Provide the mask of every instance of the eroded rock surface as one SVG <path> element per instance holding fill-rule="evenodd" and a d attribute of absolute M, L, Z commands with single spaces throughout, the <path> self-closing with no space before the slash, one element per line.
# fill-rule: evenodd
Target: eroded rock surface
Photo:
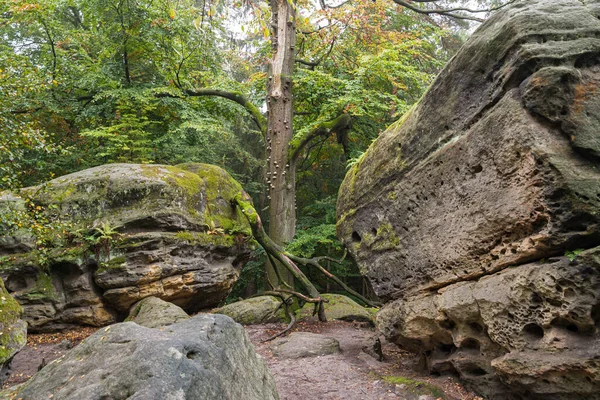
<path fill-rule="evenodd" d="M 97 326 L 109 324 L 126 315 L 133 304 L 147 296 L 155 296 L 174 303 L 189 311 L 214 306 L 226 297 L 237 278 L 243 261 L 250 251 L 246 243 L 250 230 L 246 221 L 231 204 L 231 199 L 242 191 L 241 186 L 220 168 L 204 164 L 186 164 L 178 166 L 109 164 L 58 178 L 38 187 L 26 188 L 19 193 L 2 193 L 0 206 L 23 210 L 34 207 L 69 232 L 65 239 L 47 244 L 47 254 L 42 261 L 34 248 L 31 236 L 22 231 L 11 231 L 0 239 L 0 274 L 9 290 L 24 308 L 26 319 L 33 331 L 61 329 L 83 324 Z"/>
<path fill-rule="evenodd" d="M 267 400 L 278 399 L 275 383 L 264 361 L 256 353 L 243 328 L 228 317 L 221 315 L 201 314 L 195 317 L 159 330 L 143 327 L 132 322 L 117 324 L 100 330 L 65 355 L 46 366 L 23 385 L 0 392 L 0 398 L 20 398 L 24 400 L 53 399 L 145 399 L 231 400 L 244 399 Z"/>
<path fill-rule="evenodd" d="M 598 282 L 599 267 L 596 246 L 600 245 L 600 146 L 600 2 L 596 0 L 523 0 L 495 14 L 477 30 L 437 79 L 422 100 L 401 121 L 379 137 L 344 180 L 338 203 L 338 233 L 381 298 L 391 301 L 380 314 L 377 321 L 387 337 L 424 355 L 423 365 L 438 373 L 455 372 L 480 392 L 494 398 L 600 398 L 598 365 L 600 286 Z M 578 249 L 590 249 L 576 256 Z"/>

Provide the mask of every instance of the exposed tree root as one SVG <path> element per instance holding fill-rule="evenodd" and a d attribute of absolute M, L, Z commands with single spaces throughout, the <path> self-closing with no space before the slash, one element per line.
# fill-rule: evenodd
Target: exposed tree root
<path fill-rule="evenodd" d="M 286 308 L 286 312 L 290 316 L 291 322 L 286 329 L 265 340 L 269 341 L 286 333 L 292 329 L 295 323 L 295 318 L 288 305 L 289 299 L 293 296 L 315 305 L 313 315 L 318 315 L 319 321 L 326 322 L 324 303 L 329 301 L 325 300 L 312 283 L 299 268 L 296 263 L 316 268 L 328 278 L 337 283 L 349 293 L 355 296 L 368 305 L 376 308 L 381 304 L 367 299 L 349 287 L 337 277 L 328 271 L 320 265 L 321 260 L 329 260 L 340 264 L 345 256 L 339 261 L 329 257 L 318 257 L 310 259 L 301 258 L 287 252 L 270 238 L 265 232 L 261 220 L 253 206 L 249 196 L 244 192 L 231 201 L 239 208 L 247 219 L 251 227 L 254 238 L 263 247 L 271 261 L 276 260 L 288 270 L 307 292 L 308 296 L 294 290 L 286 284 L 287 288 L 275 287 L 270 283 L 272 290 L 263 292 L 262 294 L 280 297 Z M 286 299 L 285 294 L 290 295 Z"/>

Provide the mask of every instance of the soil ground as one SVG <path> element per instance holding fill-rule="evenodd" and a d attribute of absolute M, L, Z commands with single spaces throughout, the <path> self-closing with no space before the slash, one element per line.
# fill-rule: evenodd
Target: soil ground
<path fill-rule="evenodd" d="M 376 333 L 373 329 L 356 324 L 339 321 L 331 321 L 326 323 L 312 322 L 301 322 L 292 330 L 317 333 L 336 338 L 340 343 L 341 353 L 331 355 L 290 360 L 276 358 L 270 350 L 269 344 L 261 341 L 286 328 L 284 324 L 268 324 L 247 326 L 246 330 L 257 351 L 266 361 L 275 379 L 281 400 L 306 400 L 310 399 L 327 400 L 374 400 L 385 399 L 430 400 L 444 399 L 451 400 L 476 400 L 481 399 L 469 392 L 452 377 L 435 377 L 415 374 L 411 368 L 417 361 L 415 356 L 401 350 L 393 344 L 382 342 L 384 358 L 381 362 L 362 351 L 365 341 Z M 98 328 L 81 328 L 76 330 L 50 334 L 30 334 L 25 348 L 15 356 L 11 364 L 10 374 L 4 388 L 26 381 L 42 366 L 65 353 L 71 347 L 93 333 Z"/>

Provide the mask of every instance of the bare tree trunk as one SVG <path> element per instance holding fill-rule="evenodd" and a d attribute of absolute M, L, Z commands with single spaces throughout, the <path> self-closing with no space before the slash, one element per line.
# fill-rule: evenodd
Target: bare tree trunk
<path fill-rule="evenodd" d="M 292 2 L 285 0 L 269 0 L 272 11 L 272 32 L 271 36 L 273 55 L 271 61 L 267 92 L 267 103 L 268 109 L 267 124 L 268 178 L 270 203 L 269 212 L 269 234 L 279 245 L 292 240 L 295 234 L 296 215 L 295 204 L 295 171 L 288 163 L 289 144 L 293 136 L 293 127 L 292 80 L 295 52 L 295 11 Z M 267 269 L 267 279 L 277 287 L 282 285 L 293 287 L 293 277 L 288 270 L 278 265 L 268 264 Z M 278 275 L 273 268 L 278 268 Z"/>

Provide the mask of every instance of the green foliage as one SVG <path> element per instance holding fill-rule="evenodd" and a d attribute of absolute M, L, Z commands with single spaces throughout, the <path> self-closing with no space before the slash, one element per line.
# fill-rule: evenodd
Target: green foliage
<path fill-rule="evenodd" d="M 225 301 L 225 304 L 229 304 L 237 301 L 241 298 L 247 297 L 248 289 L 251 285 L 254 285 L 254 292 L 260 292 L 265 290 L 264 281 L 266 257 L 266 253 L 262 247 L 258 246 L 257 250 L 254 250 L 250 258 L 250 260 L 245 263 L 241 271 L 238 279 L 234 285 L 229 295 Z"/>
<path fill-rule="evenodd" d="M 582 251 L 583 253 L 584 249 L 577 249 L 570 251 L 566 251 L 564 255 L 568 258 L 571 262 L 574 261 L 578 254 L 579 255 Z"/>

